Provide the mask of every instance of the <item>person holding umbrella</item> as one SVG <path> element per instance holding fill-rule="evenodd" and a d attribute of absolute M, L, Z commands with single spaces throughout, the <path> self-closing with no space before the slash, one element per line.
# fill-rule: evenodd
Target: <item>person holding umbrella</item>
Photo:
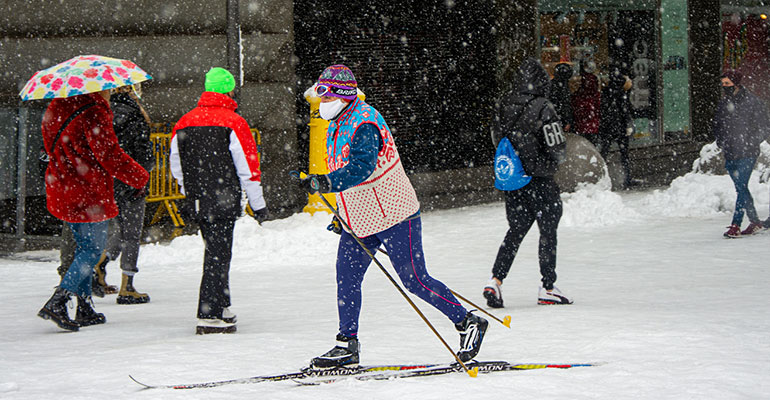
<path fill-rule="evenodd" d="M 39 317 L 52 321 L 64 330 L 77 331 L 79 327 L 104 323 L 106 318 L 92 308 L 91 296 L 93 267 L 100 258 L 107 241 L 108 220 L 118 215 L 118 208 L 114 199 L 113 178 L 117 178 L 137 190 L 142 190 L 149 179 L 149 173 L 120 148 L 113 126 L 113 116 L 110 106 L 110 89 L 135 83 L 151 78 L 132 62 L 97 56 L 80 56 L 35 74 L 19 94 L 23 100 L 53 98 L 43 117 L 42 126 L 43 143 L 50 159 L 45 175 L 47 207 L 50 213 L 69 226 L 77 243 L 74 260 L 51 297 L 38 312 Z M 79 299 L 75 321 L 70 319 L 66 305 L 72 295 Z"/>

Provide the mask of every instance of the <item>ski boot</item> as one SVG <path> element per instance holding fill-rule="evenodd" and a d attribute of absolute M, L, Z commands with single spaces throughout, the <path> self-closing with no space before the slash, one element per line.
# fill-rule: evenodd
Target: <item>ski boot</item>
<path fill-rule="evenodd" d="M 95 312 L 92 306 L 93 303 L 91 298 L 78 297 L 78 301 L 75 321 L 82 327 L 100 324 L 104 324 L 106 321 L 104 314 Z"/>
<path fill-rule="evenodd" d="M 126 275 L 125 272 L 122 276 L 121 288 L 116 299 L 117 304 L 141 304 L 149 302 L 150 298 L 148 294 L 137 292 L 133 285 L 133 275 Z"/>
<path fill-rule="evenodd" d="M 360 345 L 358 339 L 345 336 L 341 334 L 337 334 L 336 339 L 337 343 L 335 347 L 322 355 L 311 360 L 311 368 L 316 369 L 328 369 L 337 367 L 354 368 L 359 366 L 359 357 Z"/>
<path fill-rule="evenodd" d="M 464 362 L 472 360 L 479 352 L 483 339 L 485 333 L 488 326 L 488 321 L 481 317 L 474 315 L 470 311 L 460 323 L 454 324 L 460 335 L 460 350 L 457 354 L 458 358 Z"/>
<path fill-rule="evenodd" d="M 70 298 L 71 293 L 64 289 L 57 287 L 53 295 L 38 313 L 39 317 L 47 320 L 51 320 L 59 326 L 60 328 L 71 331 L 78 331 L 80 327 L 78 323 L 70 319 L 67 308 L 67 304 Z"/>
<path fill-rule="evenodd" d="M 102 298 L 107 294 L 114 294 L 118 292 L 118 287 L 106 283 L 106 264 L 110 261 L 106 254 L 102 254 L 101 258 L 94 267 L 94 272 L 92 282 L 92 295 Z"/>

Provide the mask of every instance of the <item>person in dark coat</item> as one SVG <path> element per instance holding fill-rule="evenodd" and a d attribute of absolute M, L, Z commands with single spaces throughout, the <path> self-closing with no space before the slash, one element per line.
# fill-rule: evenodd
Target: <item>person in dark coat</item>
<path fill-rule="evenodd" d="M 624 88 L 628 79 L 617 69 L 613 69 L 610 73 L 608 85 L 601 90 L 599 136 L 599 150 L 602 157 L 606 160 L 612 143 L 617 143 L 620 152 L 621 162 L 624 172 L 624 188 L 629 187 L 631 182 L 629 155 L 629 144 L 630 136 L 633 132 L 632 125 L 631 107 L 627 92 Z"/>
<path fill-rule="evenodd" d="M 556 65 L 554 69 L 554 75 L 551 81 L 551 90 L 549 98 L 562 122 L 563 126 L 565 132 L 570 132 L 573 124 L 573 113 L 571 100 L 572 96 L 569 86 L 569 81 L 573 74 L 573 70 L 569 63 L 563 62 Z"/>
<path fill-rule="evenodd" d="M 121 286 L 116 300 L 117 304 L 138 304 L 150 302 L 150 297 L 145 293 L 137 292 L 133 285 L 134 276 L 138 271 L 137 265 L 146 205 L 145 199 L 148 185 L 138 190 L 116 180 L 115 185 L 115 196 L 119 209 L 119 215 L 111 221 L 110 233 L 105 251 L 95 268 L 96 283 L 94 293 L 104 294 L 114 293 L 114 288 L 105 282 L 107 263 L 121 256 L 120 264 L 122 272 Z M 138 95 L 139 85 L 117 88 L 111 97 L 111 104 L 114 116 L 113 126 L 121 148 L 147 171 L 152 171 L 155 166 L 155 156 L 150 138 L 149 117 L 140 104 Z"/>
<path fill-rule="evenodd" d="M 54 99 L 47 108 L 42 121 L 43 142 L 50 159 L 45 176 L 47 207 L 52 215 L 68 224 L 77 243 L 74 259 L 53 295 L 38 313 L 41 318 L 52 320 L 61 328 L 76 331 L 82 326 L 104 323 L 106 319 L 103 314 L 95 312 L 91 305 L 91 296 L 93 268 L 105 247 L 107 236 L 108 220 L 118 215 L 118 208 L 114 198 L 113 178 L 118 179 L 137 189 L 144 187 L 149 180 L 149 173 L 121 149 L 113 128 L 113 116 L 109 103 L 110 91 L 105 90 L 101 92 Z M 75 322 L 69 318 L 66 304 L 73 293 L 78 299 L 78 307 Z"/>
<path fill-rule="evenodd" d="M 555 286 L 556 272 L 557 229 L 562 213 L 560 190 L 554 178 L 558 165 L 565 160 L 566 141 L 558 114 L 548 99 L 550 84 L 547 72 L 539 62 L 531 58 L 524 61 L 518 70 L 517 85 L 514 91 L 501 100 L 492 130 L 493 143 L 495 147 L 503 137 L 508 137 L 520 158 L 526 174 L 532 177 L 531 181 L 521 189 L 504 192 L 506 212 L 509 228 L 501 245 L 492 269 L 492 277 L 483 292 L 489 306 L 497 308 L 504 306 L 500 288 L 510 269 L 521 243 L 533 224 L 537 222 L 540 231 L 539 258 L 542 285 L 539 290 L 538 304 L 571 304 L 572 300 Z"/>
<path fill-rule="evenodd" d="M 216 67 L 206 72 L 205 91 L 201 96 L 196 107 L 181 118 L 173 128 L 169 161 L 172 174 L 177 180 L 181 190 L 192 204 L 192 219 L 199 225 L 205 244 L 203 271 L 199 294 L 197 334 L 222 333 L 232 333 L 236 331 L 236 316 L 230 312 L 231 300 L 229 285 L 229 272 L 232 255 L 233 233 L 235 221 L 241 214 L 242 188 L 246 193 L 255 218 L 260 223 L 268 217 L 268 211 L 263 195 L 258 151 L 247 122 L 234 111 L 239 107 L 232 97 L 235 86 L 235 80 L 232 74 L 223 68 Z"/>
<path fill-rule="evenodd" d="M 751 193 L 748 187 L 748 183 L 759 153 L 759 145 L 767 135 L 767 130 L 770 125 L 767 106 L 756 96 L 741 85 L 742 75 L 739 71 L 726 70 L 721 77 L 721 85 L 724 95 L 718 105 L 714 120 L 713 133 L 717 144 L 721 149 L 725 158 L 725 167 L 735 186 L 737 197 L 731 224 L 723 235 L 727 237 L 737 237 L 756 233 L 763 228 L 756 211 Z M 741 231 L 740 227 L 744 216 L 744 211 L 750 222 L 746 229 Z"/>
<path fill-rule="evenodd" d="M 589 140 L 595 147 L 599 147 L 599 138 L 598 134 L 600 115 L 600 96 L 598 79 L 594 74 L 584 71 L 581 75 L 580 85 L 572 98 L 573 124 L 573 131 L 578 134 Z"/>

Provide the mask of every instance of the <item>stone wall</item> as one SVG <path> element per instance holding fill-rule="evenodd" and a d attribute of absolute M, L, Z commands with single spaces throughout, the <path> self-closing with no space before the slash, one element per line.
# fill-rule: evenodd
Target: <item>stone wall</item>
<path fill-rule="evenodd" d="M 65 2 L 42 0 L 16 0 L 3 2 L 0 11 L 0 108 L 15 109 L 20 106 L 36 108 L 45 108 L 46 101 L 19 103 L 17 93 L 29 77 L 37 71 L 80 54 L 96 54 L 133 60 L 154 77 L 143 85 L 143 103 L 154 122 L 174 122 L 195 105 L 202 91 L 205 72 L 213 66 L 227 67 L 227 0 L 177 0 L 170 2 L 151 0 L 122 1 L 118 0 L 93 1 L 69 0 Z M 296 164 L 296 129 L 293 15 L 293 2 L 289 0 L 240 0 L 242 44 L 243 85 L 240 92 L 240 112 L 251 126 L 260 130 L 262 137 L 263 172 L 267 202 L 277 214 L 294 211 L 301 195 L 284 177 Z"/>

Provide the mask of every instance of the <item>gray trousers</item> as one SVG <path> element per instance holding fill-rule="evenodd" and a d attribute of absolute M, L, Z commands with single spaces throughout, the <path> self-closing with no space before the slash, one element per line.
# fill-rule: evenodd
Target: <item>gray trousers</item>
<path fill-rule="evenodd" d="M 120 255 L 120 266 L 124 274 L 129 275 L 133 275 L 138 272 L 137 263 L 144 220 L 146 202 L 144 198 L 133 199 L 133 198 L 117 200 L 119 211 L 118 216 L 110 221 L 109 236 L 105 250 L 105 254 L 111 261 L 116 260 Z"/>

